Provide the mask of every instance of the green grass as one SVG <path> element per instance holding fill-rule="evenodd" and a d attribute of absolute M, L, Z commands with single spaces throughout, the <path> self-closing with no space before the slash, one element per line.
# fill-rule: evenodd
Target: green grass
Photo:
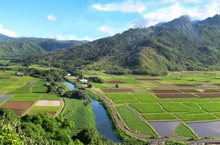
<path fill-rule="evenodd" d="M 112 94 L 107 94 L 107 95 L 110 99 L 116 103 L 138 103 L 139 102 L 132 94 L 126 93 L 110 93 Z"/>
<path fill-rule="evenodd" d="M 200 103 L 200 105 L 205 111 L 210 112 L 220 112 L 220 103 Z"/>
<path fill-rule="evenodd" d="M 188 106 L 181 103 L 160 103 L 165 110 L 169 112 L 188 112 L 189 108 L 190 109 L 192 108 Z"/>
<path fill-rule="evenodd" d="M 143 113 L 163 113 L 165 112 L 161 107 L 159 104 L 155 103 L 140 103 L 138 104 L 130 104 L 130 106 L 134 107 L 138 112 Z"/>
<path fill-rule="evenodd" d="M 68 98 L 64 98 L 65 102 L 65 107 L 61 114 L 63 116 L 68 119 L 70 119 L 74 121 L 75 122 L 76 130 L 73 130 L 72 134 L 76 134 L 75 135 L 82 129 L 95 128 L 96 125 L 95 120 L 95 116 L 92 110 L 92 109 L 91 105 L 85 106 L 84 105 L 82 100 L 72 99 Z"/>
<path fill-rule="evenodd" d="M 33 85 L 36 86 L 42 86 L 47 85 L 45 84 L 48 83 L 43 80 L 39 80 Z"/>
<path fill-rule="evenodd" d="M 131 130 L 136 131 L 142 134 L 148 135 L 152 137 L 152 136 L 156 136 L 156 135 L 152 130 L 152 129 L 149 125 L 144 122 L 129 109 L 127 107 L 121 106 L 120 106 L 116 107 L 116 108 L 123 120 L 126 124 Z"/>
<path fill-rule="evenodd" d="M 199 104 L 195 103 L 182 103 L 190 107 L 190 109 L 188 109 L 188 112 L 191 113 L 204 113 L 204 112 Z"/>
<path fill-rule="evenodd" d="M 29 93 L 27 94 L 17 94 L 13 96 L 15 97 L 39 97 L 43 94 L 35 93 Z"/>
<path fill-rule="evenodd" d="M 182 102 L 180 103 L 185 102 L 193 103 L 206 102 L 212 102 L 208 99 L 204 98 L 171 98 L 170 100 L 174 101 L 175 102 Z"/>
<path fill-rule="evenodd" d="M 177 120 L 178 118 L 174 115 L 170 113 L 151 113 L 149 114 L 142 114 L 143 117 L 147 120 L 153 121 L 154 120 L 159 120 L 161 121 L 166 120 L 164 121 L 169 120 Z"/>
<path fill-rule="evenodd" d="M 60 106 L 35 106 L 31 108 L 30 111 L 33 112 L 57 112 L 60 108 Z"/>
<path fill-rule="evenodd" d="M 110 87 L 105 84 L 97 83 L 92 83 L 92 87 L 93 86 L 97 88 L 103 89 L 106 88 Z"/>
<path fill-rule="evenodd" d="M 216 115 L 219 119 L 220 117 L 220 112 L 218 113 L 214 113 L 214 115 Z"/>
<path fill-rule="evenodd" d="M 8 92 L 8 94 L 19 94 L 30 93 L 31 92 L 30 88 L 32 87 L 30 86 L 23 86 L 15 90 Z"/>
<path fill-rule="evenodd" d="M 45 94 L 41 96 L 40 100 L 60 100 L 61 98 L 59 95 L 55 94 Z"/>
<path fill-rule="evenodd" d="M 210 98 L 209 100 L 213 101 L 214 102 L 220 102 L 220 98 Z"/>
<path fill-rule="evenodd" d="M 134 79 L 135 78 L 133 78 L 125 77 L 127 78 L 123 78 L 120 80 L 128 84 L 141 84 L 143 83 L 139 81 Z"/>
<path fill-rule="evenodd" d="M 47 87 L 45 86 L 33 86 L 32 89 L 32 93 L 46 93 L 47 89 Z"/>
<path fill-rule="evenodd" d="M 38 100 L 40 98 L 38 97 L 12 97 L 8 100 L 11 101 L 23 101 L 34 102 Z"/>
<path fill-rule="evenodd" d="M 211 113 L 203 113 L 195 114 L 191 114 L 177 113 L 178 114 L 174 114 L 176 115 L 181 119 L 184 121 L 188 122 L 197 121 L 209 121 L 218 119 L 216 116 Z"/>
<path fill-rule="evenodd" d="M 183 137 L 191 138 L 195 138 L 198 136 L 196 134 L 190 127 L 183 123 L 181 123 L 176 129 L 174 133 L 173 134 L 173 135 Z"/>
<path fill-rule="evenodd" d="M 133 94 L 136 98 L 142 102 L 161 102 L 165 101 L 165 102 L 170 100 L 166 99 L 160 99 L 158 98 L 154 95 L 149 93 L 143 94 L 137 93 L 139 94 Z"/>

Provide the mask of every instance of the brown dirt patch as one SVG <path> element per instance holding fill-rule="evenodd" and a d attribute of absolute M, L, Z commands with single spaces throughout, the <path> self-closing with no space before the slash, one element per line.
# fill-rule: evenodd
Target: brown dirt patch
<path fill-rule="evenodd" d="M 190 84 L 174 84 L 175 86 L 182 87 L 192 87 L 194 85 Z"/>
<path fill-rule="evenodd" d="M 157 93 L 181 93 L 179 91 L 175 90 L 151 90 L 152 92 Z"/>
<path fill-rule="evenodd" d="M 52 116 L 54 116 L 56 113 L 57 112 L 47 112 Z"/>
<path fill-rule="evenodd" d="M 181 89 L 178 91 L 180 91 L 184 93 L 198 93 L 199 91 L 198 90 L 188 89 Z"/>
<path fill-rule="evenodd" d="M 136 80 L 140 80 L 145 81 L 150 80 L 148 81 L 158 80 L 162 80 L 159 78 L 136 78 Z"/>
<path fill-rule="evenodd" d="M 157 94 L 155 95 L 159 98 L 195 98 L 196 96 L 192 94 Z"/>
<path fill-rule="evenodd" d="M 4 108 L 5 106 L 5 108 L 20 109 L 27 109 L 31 107 L 33 103 L 34 102 L 19 102 L 7 101 L 7 102 L 1 105 L 0 104 L 0 108 Z"/>
<path fill-rule="evenodd" d="M 113 89 L 102 89 L 102 91 L 106 93 L 113 92 L 134 92 L 134 90 L 129 88 L 117 88 Z"/>
<path fill-rule="evenodd" d="M 220 93 L 218 94 L 195 94 L 202 98 L 220 98 Z"/>
<path fill-rule="evenodd" d="M 17 116 L 21 116 L 26 110 L 22 109 L 12 109 Z"/>
<path fill-rule="evenodd" d="M 199 92 L 204 93 L 220 93 L 219 90 L 209 89 L 203 90 L 205 89 L 201 89 L 200 91 L 199 89 Z"/>
<path fill-rule="evenodd" d="M 170 84 L 157 84 L 157 86 L 156 84 L 157 88 L 173 88 L 177 86 Z"/>
<path fill-rule="evenodd" d="M 115 80 L 113 81 L 106 81 L 107 83 L 112 84 L 125 84 L 125 82 L 119 80 Z"/>
<path fill-rule="evenodd" d="M 220 83 L 215 83 L 212 85 L 220 86 Z"/>

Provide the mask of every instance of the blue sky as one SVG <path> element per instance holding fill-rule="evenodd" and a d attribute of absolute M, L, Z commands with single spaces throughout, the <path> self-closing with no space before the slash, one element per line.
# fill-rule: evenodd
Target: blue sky
<path fill-rule="evenodd" d="M 94 40 L 99 38 L 111 36 L 117 33 L 121 33 L 131 28 L 143 28 L 151 26 L 161 22 L 166 22 L 183 15 L 189 15 L 192 20 L 201 20 L 215 15 L 220 13 L 220 0 L 1 0 L 0 19 L 0 33 L 3 34 L 14 37 L 35 37 L 54 38 L 62 40 Z"/>

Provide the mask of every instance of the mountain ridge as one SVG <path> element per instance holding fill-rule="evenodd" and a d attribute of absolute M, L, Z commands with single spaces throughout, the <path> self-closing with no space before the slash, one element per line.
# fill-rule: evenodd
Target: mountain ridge
<path fill-rule="evenodd" d="M 70 47 L 83 44 L 88 43 L 88 41 L 84 41 L 70 40 L 63 41 L 54 39 L 42 38 L 23 37 L 15 38 L 16 37 L 11 37 L 1 34 L 0 35 L 0 56 L 3 56 L 12 57 L 16 55 L 21 55 L 19 56 L 26 55 L 36 55 L 43 54 L 61 49 L 63 49 L 70 48 Z"/>
<path fill-rule="evenodd" d="M 61 67 L 66 69 L 81 68 L 104 70 L 110 73 L 129 73 L 159 75 L 163 75 L 170 71 L 195 70 L 220 70 L 219 63 L 220 65 L 220 43 L 218 39 L 220 36 L 220 24 L 217 20 L 220 18 L 219 14 L 215 16 L 201 21 L 193 22 L 185 16 L 173 20 L 162 24 L 145 28 L 130 29 L 120 34 L 117 34 L 111 37 L 103 38 L 81 45 L 76 46 L 69 49 L 59 50 L 55 53 L 45 55 L 38 58 L 38 63 L 47 62 L 55 66 Z M 214 21 L 215 25 L 211 25 L 212 21 Z"/>

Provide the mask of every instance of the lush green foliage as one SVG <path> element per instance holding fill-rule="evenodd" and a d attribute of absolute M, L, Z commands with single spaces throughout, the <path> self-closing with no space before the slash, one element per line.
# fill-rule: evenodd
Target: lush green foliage
<path fill-rule="evenodd" d="M 13 38 L 9 37 L 10 41 L 3 41 L 6 39 L 1 39 L 0 37 L 0 56 L 3 56 L 3 58 L 7 58 L 9 57 L 11 58 L 15 56 L 19 56 L 28 57 L 28 55 L 41 55 L 46 53 L 47 52 L 54 51 L 58 49 L 73 47 L 74 46 L 87 43 L 86 41 L 58 41 L 53 39 L 29 38 Z M 28 63 L 29 62 L 25 63 L 28 64 Z"/>
<path fill-rule="evenodd" d="M 4 122 L 6 123 L 2 124 L 3 123 L 0 124 L 4 126 L 1 126 L 6 129 L 1 130 L 0 137 L 2 138 L 3 136 L 3 143 L 12 144 L 45 144 L 49 143 L 58 144 L 62 143 L 67 144 L 74 144 L 74 142 L 69 134 L 70 130 L 74 128 L 74 122 L 67 120 L 62 117 L 53 118 L 47 114 L 39 113 L 41 114 L 30 115 L 26 115 L 20 118 L 18 118 L 10 109 L 6 109 L 2 108 L 4 109 L 0 109 L 1 122 L 5 121 Z M 9 125 L 5 128 L 4 125 Z"/>

